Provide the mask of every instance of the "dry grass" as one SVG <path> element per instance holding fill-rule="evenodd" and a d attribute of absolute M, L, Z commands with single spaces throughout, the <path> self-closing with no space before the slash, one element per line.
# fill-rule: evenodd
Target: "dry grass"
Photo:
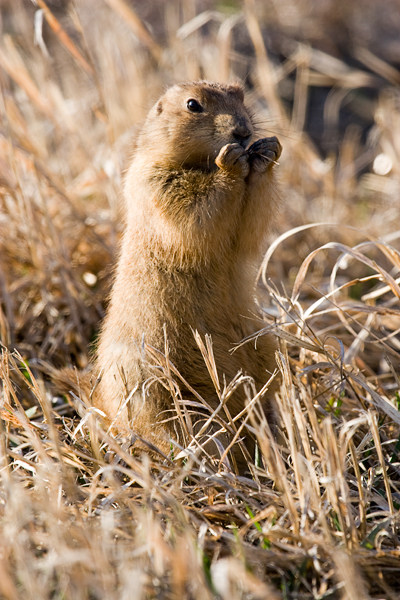
<path fill-rule="evenodd" d="M 36 9 L 28 0 L 2 1 L 1 12 L 3 33 L 0 45 L 0 298 L 1 380 L 0 597 L 10 600 L 20 598 L 129 599 L 332 599 L 398 598 L 400 477 L 399 392 L 400 308 L 399 200 L 400 118 L 399 71 L 391 64 L 396 4 L 387 2 L 378 16 L 373 2 L 272 2 L 198 6 L 193 2 L 139 3 L 137 13 L 122 0 L 78 0 L 64 8 L 38 0 Z M 278 134 L 284 146 L 280 170 L 286 193 L 285 203 L 260 272 L 260 302 L 265 312 L 265 328 L 274 330 L 280 341 L 279 440 L 264 421 L 258 398 L 249 393 L 246 413 L 233 422 L 226 407 L 233 386 L 250 387 L 244 376 L 221 388 L 208 341 L 197 339 L 222 402 L 213 416 L 237 443 L 249 427 L 258 438 L 258 455 L 249 458 L 249 477 L 236 477 L 222 447 L 220 461 L 207 457 L 190 425 L 197 407 L 184 404 L 185 386 L 168 362 L 148 348 L 149 358 L 169 381 L 186 444 L 171 448 L 171 456 L 152 460 L 135 455 L 135 439 L 115 438 L 101 427 L 101 416 L 73 395 L 68 402 L 54 395 L 46 372 L 68 365 L 84 368 L 103 313 L 122 222 L 118 211 L 121 179 L 130 139 L 147 110 L 168 83 L 201 77 L 220 81 L 243 77 L 264 131 Z M 306 134 L 316 118 L 325 129 L 325 149 L 324 159 Z M 343 62 L 338 51 L 344 26 L 352 39 L 352 60 Z M 322 86 L 331 88 L 326 100 L 309 115 L 309 97 Z M 349 100 L 353 118 L 340 135 L 340 106 Z M 392 24 L 386 36 L 377 37 L 383 22 Z M 372 124 L 367 137 L 362 128 Z M 197 401 L 207 411 L 203 397 Z"/>

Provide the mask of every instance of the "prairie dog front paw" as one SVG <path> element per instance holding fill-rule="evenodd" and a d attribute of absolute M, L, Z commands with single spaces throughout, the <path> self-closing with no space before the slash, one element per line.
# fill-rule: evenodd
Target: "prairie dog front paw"
<path fill-rule="evenodd" d="M 274 137 L 264 138 L 253 143 L 248 150 L 249 160 L 252 170 L 261 173 L 265 172 L 270 165 L 278 160 L 282 151 L 282 147 L 277 137 L 273 136 Z"/>
<path fill-rule="evenodd" d="M 216 165 L 222 170 L 226 171 L 245 178 L 249 173 L 250 169 L 248 152 L 239 144 L 235 143 L 231 143 L 222 147 L 215 161 Z"/>

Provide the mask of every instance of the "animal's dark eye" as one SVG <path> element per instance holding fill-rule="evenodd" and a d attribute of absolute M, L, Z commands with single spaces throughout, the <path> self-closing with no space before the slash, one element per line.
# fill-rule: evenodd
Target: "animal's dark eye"
<path fill-rule="evenodd" d="M 192 112 L 202 112 L 203 109 L 202 108 L 200 104 L 194 99 L 189 99 L 187 102 L 187 108 Z"/>

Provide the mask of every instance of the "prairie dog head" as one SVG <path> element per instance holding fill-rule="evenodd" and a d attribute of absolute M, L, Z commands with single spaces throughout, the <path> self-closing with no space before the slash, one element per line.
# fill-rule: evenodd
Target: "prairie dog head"
<path fill-rule="evenodd" d="M 213 171 L 216 167 L 214 161 L 222 147 L 229 143 L 238 143 L 246 148 L 251 142 L 254 131 L 249 112 L 244 103 L 244 95 L 242 87 L 238 84 L 226 85 L 202 81 L 175 85 L 167 91 L 150 111 L 144 127 L 139 146 L 150 150 L 153 156 L 156 149 L 163 164 L 167 164 L 172 167 L 197 168 Z"/>

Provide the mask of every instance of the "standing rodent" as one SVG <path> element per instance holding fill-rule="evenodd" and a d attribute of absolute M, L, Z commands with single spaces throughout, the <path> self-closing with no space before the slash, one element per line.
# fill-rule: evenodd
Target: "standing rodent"
<path fill-rule="evenodd" d="M 257 319 L 259 311 L 254 299 L 255 271 L 264 247 L 265 237 L 279 201 L 279 190 L 273 174 L 273 162 L 280 156 L 281 146 L 276 137 L 260 139 L 251 145 L 255 128 L 251 114 L 244 104 L 244 94 L 240 85 L 224 85 L 202 81 L 177 85 L 169 89 L 150 111 L 139 138 L 127 175 L 124 188 L 127 222 L 108 310 L 100 335 L 96 363 L 101 379 L 94 393 L 93 401 L 119 429 L 130 428 L 169 455 L 171 436 L 176 437 L 172 421 L 161 423 L 170 417 L 173 404 L 170 391 L 154 378 L 154 373 L 143 358 L 142 340 L 162 353 L 165 347 L 164 325 L 169 349 L 169 359 L 188 383 L 214 408 L 218 405 L 217 394 L 192 332 L 212 335 L 213 350 L 220 380 L 228 383 L 240 370 L 253 377 L 258 391 L 267 380 L 274 367 L 274 337 L 262 336 L 255 345 L 245 344 L 232 354 L 228 351 L 237 343 L 263 326 Z M 229 400 L 228 407 L 232 417 L 244 408 L 244 392 L 240 388 Z M 129 394 L 131 398 L 127 406 L 120 410 Z"/>

